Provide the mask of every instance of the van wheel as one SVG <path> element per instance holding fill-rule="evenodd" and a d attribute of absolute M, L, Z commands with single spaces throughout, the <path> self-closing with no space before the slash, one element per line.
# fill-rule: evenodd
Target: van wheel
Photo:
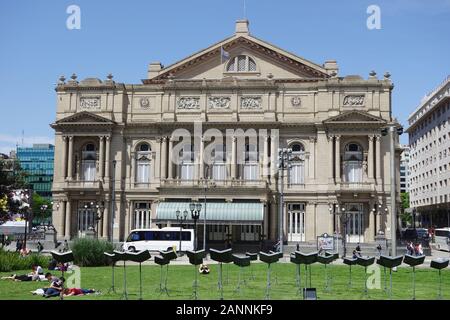
<path fill-rule="evenodd" d="M 128 251 L 132 252 L 136 252 L 136 248 L 132 246 L 128 248 Z"/>

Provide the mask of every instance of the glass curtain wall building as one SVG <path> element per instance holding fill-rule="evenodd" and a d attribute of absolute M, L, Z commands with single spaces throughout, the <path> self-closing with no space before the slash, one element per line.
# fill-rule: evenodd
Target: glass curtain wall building
<path fill-rule="evenodd" d="M 33 144 L 33 147 L 17 147 L 17 155 L 21 168 L 27 173 L 26 180 L 27 182 L 34 191 L 41 196 L 47 199 L 51 199 L 52 195 L 51 189 L 53 180 L 54 158 L 54 145 L 48 144 Z"/>

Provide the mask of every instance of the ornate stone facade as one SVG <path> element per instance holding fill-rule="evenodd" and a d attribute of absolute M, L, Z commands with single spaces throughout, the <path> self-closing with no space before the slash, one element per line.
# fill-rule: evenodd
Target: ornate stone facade
<path fill-rule="evenodd" d="M 283 237 L 291 242 L 304 241 L 315 242 L 317 235 L 348 232 L 349 241 L 371 242 L 378 231 L 388 233 L 389 212 L 383 210 L 390 205 L 389 155 L 388 140 L 381 135 L 381 128 L 392 123 L 390 97 L 393 86 L 389 79 L 364 79 L 352 76 L 337 76 L 338 66 L 334 60 L 319 65 L 280 49 L 249 34 L 247 21 L 238 21 L 235 35 L 166 68 L 157 63 L 149 64 L 148 78 L 141 84 L 126 84 L 113 81 L 111 76 L 105 81 L 93 80 L 77 82 L 76 77 L 67 83 L 61 78 L 56 88 L 58 98 L 56 120 L 52 125 L 56 135 L 53 195 L 60 207 L 54 206 L 53 220 L 60 239 L 83 236 L 87 229 L 93 228 L 100 237 L 123 241 L 134 227 L 176 225 L 175 213 L 166 211 L 170 204 L 201 200 L 205 194 L 212 208 L 223 207 L 225 213 L 209 212 L 210 216 L 217 214 L 216 220 L 207 221 L 207 241 L 211 244 L 223 244 L 227 236 L 235 243 L 277 239 L 279 215 L 283 216 Z M 285 205 L 279 213 L 278 148 L 292 148 L 292 165 L 283 175 Z M 99 96 L 99 109 L 86 110 L 75 102 L 87 93 Z M 259 208 L 256 212 L 239 211 L 232 217 L 226 207 L 234 203 L 244 206 L 247 202 Z M 350 214 L 346 229 L 343 221 L 332 214 L 336 205 Z M 104 211 L 97 222 L 90 208 L 91 203 L 103 203 Z M 230 60 L 220 61 L 220 48 L 230 53 Z"/>

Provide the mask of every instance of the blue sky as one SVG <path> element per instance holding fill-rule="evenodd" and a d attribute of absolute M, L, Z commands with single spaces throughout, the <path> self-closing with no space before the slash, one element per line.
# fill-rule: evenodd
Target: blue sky
<path fill-rule="evenodd" d="M 0 108 L 1 112 L 0 133 L 0 152 L 7 152 L 21 142 L 23 129 L 25 145 L 35 142 L 52 143 L 54 134 L 49 124 L 54 121 L 56 105 L 54 87 L 60 74 L 69 77 L 74 71 L 81 79 L 92 76 L 104 79 L 110 71 L 117 82 L 138 83 L 146 77 L 147 63 L 158 60 L 167 65 L 233 34 L 235 20 L 244 17 L 243 0 L 166 0 L 162 1 L 64 0 L 0 1 Z M 341 75 L 358 74 L 366 78 L 371 70 L 375 70 L 380 77 L 388 70 L 394 83 L 393 106 L 394 114 L 405 126 L 407 117 L 417 106 L 424 95 L 438 85 L 450 72 L 450 0 L 343 0 L 339 1 L 259 0 L 246 0 L 246 15 L 250 22 L 250 30 L 253 35 L 319 64 L 328 59 L 337 59 Z M 370 30 L 366 27 L 367 7 L 373 3 L 381 8 L 381 30 Z M 74 4 L 81 8 L 81 30 L 66 29 L 67 7 Z M 401 142 L 408 142 L 405 134 Z"/>

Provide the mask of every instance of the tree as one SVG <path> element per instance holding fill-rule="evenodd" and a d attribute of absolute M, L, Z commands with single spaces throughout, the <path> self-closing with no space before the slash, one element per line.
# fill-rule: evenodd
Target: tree
<path fill-rule="evenodd" d="M 13 161 L 10 160 L 0 159 L 0 197 L 1 201 L 0 210 L 0 221 L 8 220 L 8 212 L 12 210 L 10 202 L 8 198 L 8 194 L 13 190 L 18 189 L 22 189 L 26 188 L 26 181 L 25 179 L 27 174 L 21 169 L 20 164 L 17 160 Z"/>
<path fill-rule="evenodd" d="M 33 193 L 32 198 L 32 207 L 33 217 L 36 218 L 41 221 L 51 216 L 52 209 L 51 202 L 48 200 L 42 197 L 36 193 Z M 47 206 L 47 209 L 43 211 L 41 209 L 44 205 Z"/>
<path fill-rule="evenodd" d="M 400 194 L 401 198 L 401 212 L 400 217 L 403 225 L 411 224 L 412 222 L 412 216 L 410 211 L 405 209 L 407 209 L 410 207 L 409 204 L 409 193 L 402 193 Z"/>

